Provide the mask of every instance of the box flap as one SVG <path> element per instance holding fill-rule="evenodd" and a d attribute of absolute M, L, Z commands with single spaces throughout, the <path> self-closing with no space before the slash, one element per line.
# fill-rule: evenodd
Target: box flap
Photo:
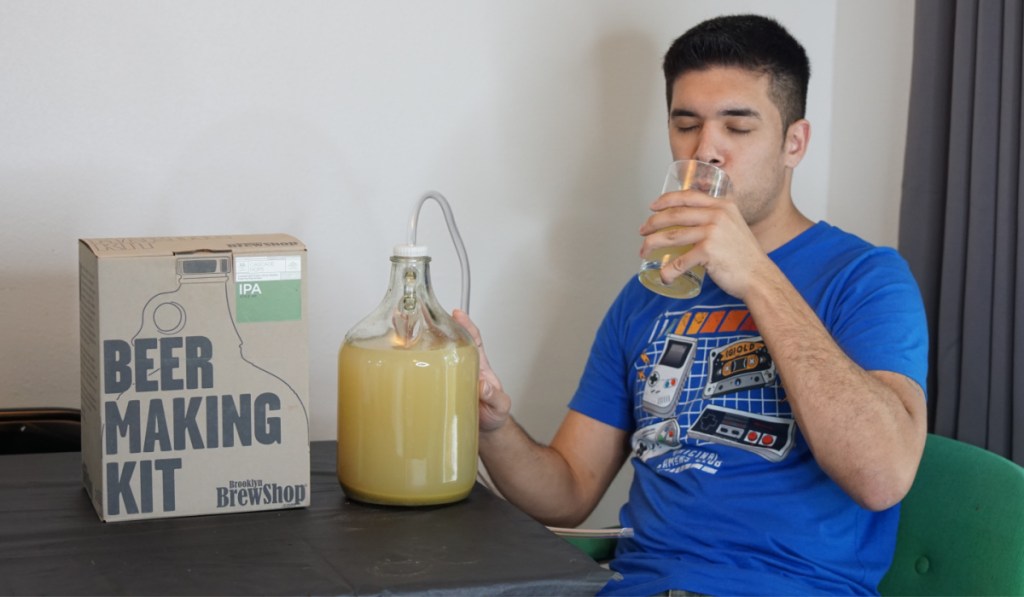
<path fill-rule="evenodd" d="M 155 256 L 185 254 L 200 252 L 226 252 L 238 254 L 288 250 L 304 251 L 305 247 L 303 243 L 291 235 L 281 233 L 265 234 L 214 236 L 103 238 L 80 239 L 97 257 L 144 256 Z"/>

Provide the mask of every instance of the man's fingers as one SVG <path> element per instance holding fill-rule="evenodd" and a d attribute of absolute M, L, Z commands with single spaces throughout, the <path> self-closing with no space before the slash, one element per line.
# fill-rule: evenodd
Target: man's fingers
<path fill-rule="evenodd" d="M 479 330 L 464 311 L 458 309 L 454 309 L 452 314 L 454 320 L 465 328 L 469 333 L 478 347 L 482 347 L 482 338 Z"/>
<path fill-rule="evenodd" d="M 666 193 L 657 198 L 650 206 L 650 210 L 658 211 L 673 207 L 703 207 L 713 205 L 715 201 L 720 201 L 720 199 L 713 198 L 701 191 L 693 189 L 683 191 L 675 191 Z"/>

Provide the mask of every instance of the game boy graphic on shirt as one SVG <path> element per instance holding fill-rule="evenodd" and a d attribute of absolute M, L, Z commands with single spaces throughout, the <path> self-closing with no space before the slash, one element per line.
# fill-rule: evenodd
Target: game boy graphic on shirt
<path fill-rule="evenodd" d="M 666 338 L 666 344 L 661 356 L 646 380 L 642 402 L 644 410 L 660 417 L 666 417 L 673 414 L 686 380 L 689 375 L 696 351 L 697 341 L 693 338 L 669 334 Z"/>
<path fill-rule="evenodd" d="M 771 462 L 779 462 L 789 454 L 795 442 L 795 423 L 773 360 L 748 311 L 740 304 L 691 308 L 682 312 L 666 313 L 656 322 L 647 346 L 635 364 L 637 372 L 634 399 L 634 414 L 637 427 L 631 442 L 634 457 L 646 462 L 658 461 L 657 469 L 676 472 L 693 468 L 691 460 L 710 457 L 712 445 L 734 448 L 755 454 Z"/>

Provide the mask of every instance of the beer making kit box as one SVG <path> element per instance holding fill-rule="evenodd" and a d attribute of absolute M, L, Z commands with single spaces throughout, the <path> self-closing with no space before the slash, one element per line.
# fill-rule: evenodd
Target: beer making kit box
<path fill-rule="evenodd" d="M 289 234 L 231 236 L 83 239 L 79 243 L 82 451 L 84 485 L 102 521 L 115 521 L 280 509 L 310 505 L 308 325 L 306 315 L 306 247 Z"/>

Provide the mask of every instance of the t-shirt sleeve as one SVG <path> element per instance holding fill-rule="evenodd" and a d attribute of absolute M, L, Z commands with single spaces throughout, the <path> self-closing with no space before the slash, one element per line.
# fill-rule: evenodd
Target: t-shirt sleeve
<path fill-rule="evenodd" d="M 928 346 L 927 323 L 920 291 L 904 259 L 895 250 L 883 248 L 871 251 L 857 263 L 847 269 L 842 290 L 835 300 L 836 307 L 825 322 L 837 343 L 853 361 L 866 370 L 883 370 L 903 374 L 917 382 L 922 389 L 926 389 Z"/>
<path fill-rule="evenodd" d="M 617 428 L 629 431 L 633 429 L 632 403 L 627 386 L 628 370 L 631 366 L 625 345 L 626 318 L 629 313 L 625 306 L 629 303 L 630 287 L 628 283 L 607 312 L 597 332 L 583 373 L 576 391 L 569 404 L 570 409 Z"/>

